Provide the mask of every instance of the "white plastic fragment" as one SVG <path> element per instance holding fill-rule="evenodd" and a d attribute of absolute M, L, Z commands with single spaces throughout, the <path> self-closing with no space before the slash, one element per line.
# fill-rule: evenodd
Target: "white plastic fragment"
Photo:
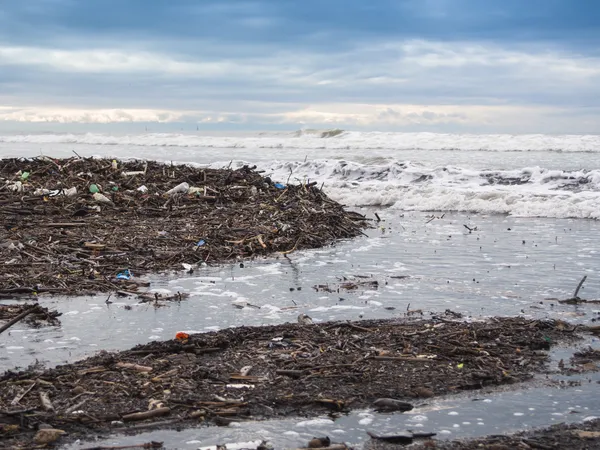
<path fill-rule="evenodd" d="M 187 182 L 183 182 L 166 192 L 167 195 L 172 195 L 178 193 L 187 193 L 190 187 L 188 183 Z"/>
<path fill-rule="evenodd" d="M 196 187 L 189 187 L 188 191 L 186 192 L 189 194 L 194 194 L 199 193 L 204 191 L 204 188 Z"/>
<path fill-rule="evenodd" d="M 7 190 L 8 189 L 14 192 L 22 192 L 23 190 L 23 186 L 20 180 L 16 182 L 7 186 Z"/>
<path fill-rule="evenodd" d="M 113 202 L 107 197 L 100 193 L 94 193 L 92 196 L 95 201 L 99 203 L 103 203 L 108 204 Z"/>

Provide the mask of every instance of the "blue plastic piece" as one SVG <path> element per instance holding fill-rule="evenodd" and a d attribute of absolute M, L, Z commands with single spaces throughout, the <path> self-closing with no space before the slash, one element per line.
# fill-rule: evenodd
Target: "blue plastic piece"
<path fill-rule="evenodd" d="M 133 278 L 133 273 L 128 269 L 124 270 L 126 271 L 121 272 L 116 275 L 116 279 L 121 279 L 128 280 L 132 278 Z"/>

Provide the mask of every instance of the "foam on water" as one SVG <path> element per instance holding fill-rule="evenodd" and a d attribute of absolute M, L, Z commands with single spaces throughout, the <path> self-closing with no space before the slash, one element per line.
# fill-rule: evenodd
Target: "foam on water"
<path fill-rule="evenodd" d="M 430 167 L 415 163 L 394 161 L 383 164 L 366 164 L 342 160 L 319 160 L 305 162 L 285 161 L 260 164 L 260 168 L 264 170 L 275 179 L 284 180 L 290 179 L 301 182 L 312 181 L 322 184 L 330 196 L 344 204 L 351 206 L 391 206 L 397 209 L 421 211 L 458 211 L 491 214 L 507 214 L 522 217 L 542 217 L 600 219 L 600 169 L 570 171 L 545 169 L 536 166 L 510 170 L 482 170 L 464 167 L 448 166 Z"/>

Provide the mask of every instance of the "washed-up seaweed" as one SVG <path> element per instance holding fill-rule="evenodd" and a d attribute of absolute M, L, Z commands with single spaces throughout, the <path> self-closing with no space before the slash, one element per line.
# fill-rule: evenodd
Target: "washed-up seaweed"
<path fill-rule="evenodd" d="M 287 254 L 300 249 L 321 247 L 337 240 L 359 236 L 368 223 L 362 214 L 345 210 L 343 206 L 327 197 L 314 181 L 297 185 L 277 183 L 248 166 L 236 170 L 202 168 L 185 165 L 167 165 L 150 161 L 115 161 L 104 159 L 82 158 L 58 159 L 40 157 L 32 159 L 0 159 L 0 269 L 0 298 L 47 293 L 76 294 L 119 290 L 136 291 L 141 287 L 136 278 L 143 274 L 186 269 L 192 271 L 199 265 L 239 260 L 278 253 Z"/>
<path fill-rule="evenodd" d="M 482 322 L 468 323 L 445 320 L 413 321 L 407 319 L 250 327 L 243 327 L 195 335 L 180 333 L 172 340 L 139 345 L 130 350 L 113 353 L 102 352 L 85 360 L 42 371 L 35 368 L 19 372 L 9 371 L 0 377 L 0 438 L 16 445 L 30 442 L 41 424 L 69 432 L 73 438 L 101 432 L 136 430 L 149 427 L 192 426 L 201 422 L 214 425 L 227 425 L 233 422 L 289 416 L 313 417 L 324 413 L 339 414 L 355 408 L 369 407 L 390 413 L 402 413 L 434 396 L 527 380 L 544 369 L 552 343 L 574 339 L 573 328 L 560 321 L 504 318 Z"/>

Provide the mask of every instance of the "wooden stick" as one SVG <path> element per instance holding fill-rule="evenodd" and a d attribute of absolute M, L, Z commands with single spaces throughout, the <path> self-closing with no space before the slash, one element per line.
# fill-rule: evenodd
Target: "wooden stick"
<path fill-rule="evenodd" d="M 587 275 L 585 275 L 581 280 L 578 285 L 575 291 L 573 298 L 578 298 L 578 294 L 583 284 L 587 278 Z"/>
<path fill-rule="evenodd" d="M 116 450 L 139 449 L 159 449 L 163 448 L 163 442 L 152 441 L 152 442 L 134 445 L 116 446 L 105 446 L 87 447 L 81 450 Z"/>
<path fill-rule="evenodd" d="M 118 362 L 116 365 L 117 368 L 120 368 L 133 370 L 138 372 L 147 373 L 152 371 L 153 369 L 152 367 L 139 365 L 138 364 L 123 362 Z"/>
<path fill-rule="evenodd" d="M 14 406 L 18 404 L 24 397 L 28 393 L 35 387 L 37 383 L 33 382 L 30 387 L 24 390 L 14 398 L 11 402 L 11 406 Z"/>
<path fill-rule="evenodd" d="M 84 398 L 83 400 L 76 404 L 70 407 L 65 410 L 65 414 L 70 414 L 80 409 L 88 400 L 88 398 Z"/>
<path fill-rule="evenodd" d="M 122 432 L 127 431 L 144 429 L 148 428 L 152 428 L 157 429 L 157 428 L 166 426 L 181 422 L 181 418 L 176 418 L 178 419 L 173 419 L 155 422 L 144 423 L 138 424 L 122 427 L 116 427 L 111 429 L 111 431 L 118 432 Z"/>
<path fill-rule="evenodd" d="M 44 224 L 45 226 L 50 227 L 77 227 L 88 226 L 88 223 L 76 222 L 72 222 L 68 223 L 66 222 L 64 223 L 50 223 Z"/>
<path fill-rule="evenodd" d="M 329 446 L 325 448 L 328 450 L 346 450 L 349 448 L 344 444 L 332 444 Z M 296 448 L 298 449 L 293 449 L 296 450 L 315 450 L 311 448 Z"/>
<path fill-rule="evenodd" d="M 17 316 L 1 327 L 0 328 L 0 334 L 24 318 L 31 313 L 37 310 L 39 307 L 38 305 L 34 305 L 33 307 L 23 312 Z"/>
<path fill-rule="evenodd" d="M 276 370 L 276 374 L 278 375 L 282 375 L 287 376 L 294 378 L 298 378 L 303 376 L 307 374 L 308 373 L 304 370 Z"/>
<path fill-rule="evenodd" d="M 436 359 L 428 358 L 406 357 L 382 356 L 373 356 L 370 358 L 375 360 L 390 361 L 401 361 L 422 362 L 432 362 Z"/>
<path fill-rule="evenodd" d="M 168 407 L 163 407 L 152 410 L 147 411 L 128 414 L 122 417 L 123 421 L 127 422 L 132 421 L 139 421 L 170 414 L 171 409 Z"/>

